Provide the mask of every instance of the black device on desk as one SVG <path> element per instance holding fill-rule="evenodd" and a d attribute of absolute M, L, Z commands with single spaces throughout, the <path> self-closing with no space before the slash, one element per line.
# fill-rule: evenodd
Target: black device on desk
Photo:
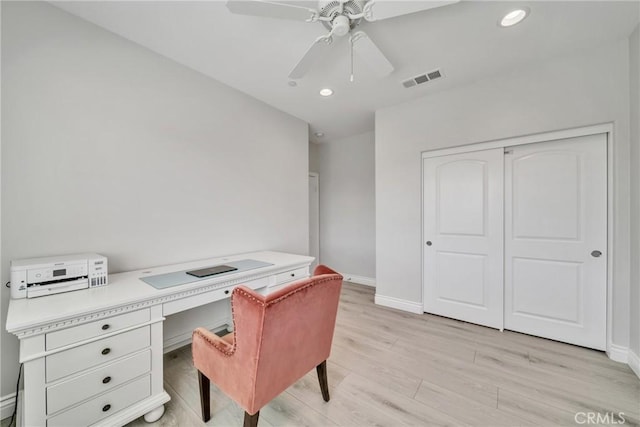
<path fill-rule="evenodd" d="M 202 269 L 187 271 L 186 273 L 193 276 L 200 278 L 219 274 L 234 271 L 238 269 L 232 266 L 224 265 L 219 265 L 217 266 L 209 267 Z"/>

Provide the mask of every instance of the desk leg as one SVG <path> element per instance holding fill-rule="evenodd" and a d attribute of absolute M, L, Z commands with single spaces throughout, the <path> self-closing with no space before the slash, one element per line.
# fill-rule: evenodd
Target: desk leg
<path fill-rule="evenodd" d="M 160 419 L 164 413 L 165 409 L 164 405 L 160 405 L 160 406 L 156 408 L 144 415 L 144 420 L 149 423 L 152 423 Z"/>

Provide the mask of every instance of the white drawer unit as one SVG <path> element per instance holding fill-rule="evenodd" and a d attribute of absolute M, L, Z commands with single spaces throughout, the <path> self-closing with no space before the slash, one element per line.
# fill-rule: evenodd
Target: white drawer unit
<path fill-rule="evenodd" d="M 150 376 L 147 375 L 108 392 L 98 396 L 70 409 L 52 417 L 47 420 L 47 427 L 59 427 L 88 426 L 95 423 L 148 397 L 151 393 L 150 382 L 151 384 Z"/>
<path fill-rule="evenodd" d="M 72 378 L 47 387 L 47 413 L 52 414 L 80 402 L 88 397 L 92 397 L 110 390 L 151 371 L 151 350 L 147 350 L 91 370 Z"/>
<path fill-rule="evenodd" d="M 110 361 L 120 357 L 150 346 L 150 327 L 146 326 L 76 347 L 53 354 L 45 357 L 46 373 L 46 381 L 50 382 L 78 372 Z"/>
<path fill-rule="evenodd" d="M 46 349 L 51 350 L 78 342 L 91 338 L 107 334 L 150 321 L 150 309 L 143 309 L 119 315 L 53 332 L 46 334 Z"/>

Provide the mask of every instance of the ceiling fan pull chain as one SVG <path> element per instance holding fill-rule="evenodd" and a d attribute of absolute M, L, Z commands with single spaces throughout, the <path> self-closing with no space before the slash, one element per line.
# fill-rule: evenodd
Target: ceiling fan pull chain
<path fill-rule="evenodd" d="M 350 66 L 351 70 L 350 77 L 350 82 L 354 82 L 354 63 L 353 56 L 354 58 L 353 51 L 353 37 L 354 36 L 350 35 L 350 61 Z"/>

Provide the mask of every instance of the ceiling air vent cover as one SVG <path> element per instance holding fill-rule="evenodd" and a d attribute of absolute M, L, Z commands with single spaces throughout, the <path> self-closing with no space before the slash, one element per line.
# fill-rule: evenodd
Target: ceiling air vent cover
<path fill-rule="evenodd" d="M 441 71 L 438 69 L 411 78 L 402 82 L 402 85 L 406 88 L 408 88 L 416 86 L 432 80 L 434 80 L 442 77 Z"/>

